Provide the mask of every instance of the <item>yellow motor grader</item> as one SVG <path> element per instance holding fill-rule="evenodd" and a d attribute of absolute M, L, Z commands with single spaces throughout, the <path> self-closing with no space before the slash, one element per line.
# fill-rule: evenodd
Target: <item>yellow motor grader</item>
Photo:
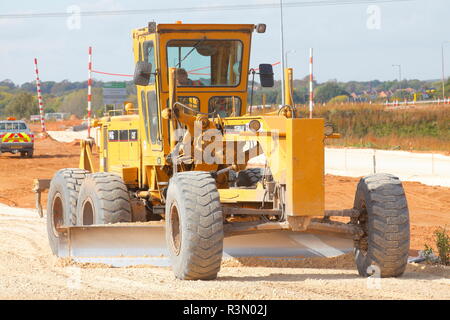
<path fill-rule="evenodd" d="M 76 257 L 119 257 L 131 260 L 155 256 L 154 247 L 160 246 L 165 233 L 166 248 L 175 276 L 181 279 L 215 279 L 219 271 L 223 255 L 225 237 L 238 237 L 241 245 L 246 246 L 246 235 L 265 234 L 262 239 L 270 241 L 272 235 L 283 232 L 342 234 L 353 239 L 357 269 L 362 276 L 369 276 L 377 267 L 382 277 L 400 276 L 406 268 L 409 246 L 409 215 L 404 190 L 398 178 L 388 174 L 376 174 L 361 179 L 358 185 L 353 208 L 341 210 L 324 210 L 324 139 L 339 137 L 321 118 L 300 118 L 295 106 L 287 105 L 272 113 L 254 115 L 247 105 L 249 75 L 259 74 L 262 88 L 274 86 L 272 65 L 262 63 L 257 70 L 249 68 L 252 33 L 265 33 L 265 24 L 151 24 L 132 32 L 135 66 L 134 82 L 137 87 L 138 109 L 129 103 L 119 115 L 106 114 L 103 118 L 91 121 L 98 131 L 97 144 L 100 160 L 97 170 L 92 158 L 93 138 L 81 142 L 80 168 L 59 170 L 52 179 L 36 181 L 37 204 L 41 216 L 40 195 L 44 189 L 49 188 L 46 216 L 49 242 L 54 255 Z M 333 216 L 349 217 L 348 224 L 331 220 Z"/>

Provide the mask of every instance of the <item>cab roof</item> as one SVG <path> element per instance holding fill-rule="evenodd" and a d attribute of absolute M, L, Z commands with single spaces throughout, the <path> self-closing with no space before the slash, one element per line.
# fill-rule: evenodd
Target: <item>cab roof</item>
<path fill-rule="evenodd" d="M 139 35 L 153 33 L 185 32 L 246 32 L 250 33 L 254 31 L 256 26 L 253 24 L 185 24 L 181 23 L 169 24 L 157 24 L 154 22 L 150 22 L 148 27 L 133 30 L 133 35 Z"/>

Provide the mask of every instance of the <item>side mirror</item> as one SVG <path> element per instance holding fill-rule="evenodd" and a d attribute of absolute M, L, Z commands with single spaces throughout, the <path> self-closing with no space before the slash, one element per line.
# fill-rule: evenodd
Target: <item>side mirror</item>
<path fill-rule="evenodd" d="M 152 65 L 149 63 L 142 61 L 138 61 L 136 64 L 134 76 L 134 84 L 140 86 L 147 86 L 149 83 L 151 75 L 152 69 Z"/>
<path fill-rule="evenodd" d="M 259 67 L 260 82 L 262 87 L 273 87 L 274 85 L 274 77 L 273 68 L 271 64 L 260 64 Z"/>

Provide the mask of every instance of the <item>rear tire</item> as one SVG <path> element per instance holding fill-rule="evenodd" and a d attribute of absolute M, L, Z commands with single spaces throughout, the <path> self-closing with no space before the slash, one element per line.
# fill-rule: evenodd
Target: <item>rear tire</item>
<path fill-rule="evenodd" d="M 28 158 L 32 158 L 33 156 L 33 150 L 31 151 L 26 152 L 26 157 Z"/>
<path fill-rule="evenodd" d="M 237 178 L 236 185 L 239 187 L 248 187 L 255 186 L 258 182 L 262 180 L 262 170 L 259 168 L 250 168 L 252 169 L 247 169 L 239 172 Z"/>
<path fill-rule="evenodd" d="M 355 197 L 354 207 L 360 212 L 360 216 L 353 221 L 361 226 L 364 231 L 364 235 L 362 239 L 355 241 L 355 258 L 358 271 L 361 276 L 368 277 L 374 272 L 378 273 L 382 277 L 397 277 L 402 275 L 406 269 L 409 252 L 410 242 L 410 235 L 409 214 L 406 197 L 402 184 L 398 178 L 389 174 L 376 174 L 361 179 L 358 185 Z M 373 266 L 379 267 L 379 271 L 374 268 Z"/>
<path fill-rule="evenodd" d="M 88 175 L 81 186 L 76 210 L 77 220 L 77 225 L 98 225 L 111 224 L 125 222 L 132 222 L 130 198 L 127 187 L 120 176 L 113 174 L 104 172 L 100 172 Z"/>
<path fill-rule="evenodd" d="M 75 217 L 77 201 L 81 183 L 82 183 L 88 171 L 80 169 L 62 169 L 57 172 L 51 181 L 48 194 L 47 209 L 47 231 L 49 241 L 53 254 L 58 255 L 59 249 L 59 243 L 64 236 L 63 232 L 60 232 L 59 227 L 76 224 L 73 218 Z"/>
<path fill-rule="evenodd" d="M 220 269 L 223 252 L 223 217 L 218 193 L 215 181 L 209 173 L 196 171 L 179 173 L 171 178 L 167 194 L 165 217 L 166 221 L 166 240 L 174 273 L 177 278 L 185 280 L 211 280 L 216 278 Z"/>

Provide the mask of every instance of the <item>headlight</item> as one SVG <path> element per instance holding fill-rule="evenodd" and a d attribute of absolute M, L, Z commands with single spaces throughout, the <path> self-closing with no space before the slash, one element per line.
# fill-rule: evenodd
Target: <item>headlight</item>
<path fill-rule="evenodd" d="M 325 125 L 324 132 L 325 136 L 329 136 L 333 134 L 334 133 L 334 129 L 332 124 L 328 123 L 326 124 Z"/>
<path fill-rule="evenodd" d="M 257 120 L 252 120 L 251 122 L 250 120 L 249 126 L 250 130 L 254 132 L 257 132 L 261 127 L 261 123 Z"/>

